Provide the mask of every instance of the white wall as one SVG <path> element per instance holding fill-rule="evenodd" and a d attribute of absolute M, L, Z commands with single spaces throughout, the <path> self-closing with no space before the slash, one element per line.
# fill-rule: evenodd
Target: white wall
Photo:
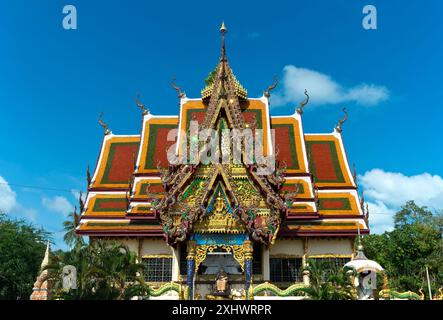
<path fill-rule="evenodd" d="M 303 256 L 304 252 L 303 247 L 303 240 L 301 239 L 280 239 L 282 240 L 276 239 L 275 244 L 270 246 L 269 253 L 270 257 L 279 255 L 284 256 L 295 256 L 299 257 Z"/>
<path fill-rule="evenodd" d="M 353 252 L 353 240 L 350 238 L 341 238 L 337 239 L 333 238 L 320 239 L 310 238 L 308 241 L 308 256 L 315 256 L 319 255 L 324 256 L 351 256 Z"/>

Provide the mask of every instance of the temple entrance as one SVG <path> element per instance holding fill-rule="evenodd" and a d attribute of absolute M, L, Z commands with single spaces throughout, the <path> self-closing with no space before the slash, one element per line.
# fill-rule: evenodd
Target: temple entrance
<path fill-rule="evenodd" d="M 252 267 L 252 245 L 244 226 L 237 217 L 232 214 L 234 210 L 225 189 L 225 185 L 219 180 L 209 200 L 205 215 L 195 223 L 193 233 L 188 241 L 187 260 L 187 283 L 189 290 L 188 295 L 189 299 L 229 299 L 246 297 L 251 281 Z"/>
<path fill-rule="evenodd" d="M 221 267 L 229 275 L 242 275 L 243 271 L 241 266 L 238 261 L 234 259 L 232 252 L 227 252 L 223 250 L 219 249 L 207 253 L 206 258 L 201 264 L 198 271 L 197 275 L 217 275 Z"/>
<path fill-rule="evenodd" d="M 246 297 L 250 283 L 251 269 L 252 246 L 245 233 L 236 235 L 230 234 L 208 234 L 204 235 L 200 234 L 194 234 L 194 239 L 188 242 L 188 262 L 188 266 L 193 265 L 192 269 L 188 269 L 188 284 L 194 289 L 192 297 L 195 299 L 241 299 Z M 195 257 L 190 262 L 189 257 Z M 192 284 L 189 282 L 193 279 Z"/>
<path fill-rule="evenodd" d="M 195 293 L 197 299 L 230 299 L 234 298 L 233 295 L 241 296 L 245 286 L 245 279 L 243 269 L 239 262 L 235 259 L 231 250 L 227 251 L 221 248 L 215 248 L 214 250 L 208 251 L 204 261 L 202 261 L 197 271 L 195 285 Z"/>

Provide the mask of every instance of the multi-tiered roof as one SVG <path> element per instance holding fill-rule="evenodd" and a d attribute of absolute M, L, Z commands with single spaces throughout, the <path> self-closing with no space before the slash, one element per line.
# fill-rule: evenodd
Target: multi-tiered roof
<path fill-rule="evenodd" d="M 240 232 L 236 223 L 254 240 L 269 244 L 278 237 L 321 236 L 355 236 L 358 232 L 369 233 L 367 217 L 359 197 L 355 177 L 351 172 L 343 142 L 340 124 L 332 133 L 320 134 L 304 134 L 302 122 L 303 107 L 294 110 L 294 114 L 286 116 L 270 116 L 269 105 L 270 88 L 259 98 L 247 98 L 247 92 L 235 77 L 227 61 L 224 40 L 225 26 L 221 30 L 223 36 L 222 53 L 218 64 L 202 93 L 202 98 L 190 99 L 178 88 L 180 103 L 180 112 L 178 116 L 156 116 L 144 110 L 142 129 L 140 135 L 115 135 L 106 129 L 97 165 L 88 187 L 88 191 L 77 234 L 93 236 L 127 236 L 166 237 L 171 245 L 186 239 L 193 233 L 206 232 L 200 228 L 211 225 L 204 221 L 217 203 L 230 215 L 230 232 Z M 277 169 L 273 174 L 264 176 L 257 175 L 257 164 L 224 164 L 212 165 L 192 164 L 172 165 L 168 162 L 167 151 L 176 141 L 167 141 L 171 128 L 188 133 L 191 121 L 197 121 L 200 129 L 263 129 L 263 154 L 268 155 L 275 153 Z M 180 153 L 183 134 L 179 134 L 176 153 Z M 275 130 L 275 147 L 271 138 L 271 130 Z"/>

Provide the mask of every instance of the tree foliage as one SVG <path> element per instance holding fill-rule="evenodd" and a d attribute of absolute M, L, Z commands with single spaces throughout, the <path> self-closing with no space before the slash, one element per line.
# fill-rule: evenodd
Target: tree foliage
<path fill-rule="evenodd" d="M 143 266 L 137 263 L 135 255 L 126 246 L 114 241 L 98 240 L 94 240 L 89 245 L 77 246 L 69 252 L 53 257 L 53 262 L 48 266 L 48 270 L 51 275 L 51 280 L 54 285 L 54 298 L 58 298 L 68 300 L 107 300 L 124 299 L 128 297 L 128 291 L 135 293 L 134 286 L 141 289 L 139 278 L 142 271 Z M 77 289 L 65 290 L 62 283 L 63 276 L 62 271 L 65 265 L 71 265 L 75 267 L 77 271 Z"/>
<path fill-rule="evenodd" d="M 310 279 L 310 286 L 306 291 L 312 300 L 352 300 L 355 298 L 352 285 L 349 276 L 344 268 L 331 267 L 327 262 L 320 259 L 307 259 Z"/>
<path fill-rule="evenodd" d="M 80 220 L 81 216 L 77 212 L 76 208 L 75 207 L 74 211 L 68 214 L 68 220 L 64 221 L 63 224 L 63 229 L 65 233 L 64 236 L 64 240 L 69 247 L 80 247 L 84 245 L 84 241 L 82 237 L 77 235 L 76 233 L 76 229 L 80 224 Z"/>
<path fill-rule="evenodd" d="M 6 214 L 0 212 L 0 299 L 16 300 L 29 299 L 32 292 L 33 285 L 40 270 L 40 266 L 43 258 L 47 241 L 49 237 L 49 233 L 28 223 L 23 220 L 12 219 L 8 218 Z"/>
<path fill-rule="evenodd" d="M 409 201 L 404 205 L 400 211 L 395 214 L 394 221 L 394 230 L 380 235 L 371 235 L 364 238 L 363 241 L 366 256 L 378 262 L 384 267 L 388 274 L 390 287 L 400 291 L 417 291 L 421 288 L 427 288 L 425 266 L 428 266 L 431 280 L 431 285 L 433 292 L 443 285 L 443 265 L 442 236 L 443 222 L 441 214 L 434 213 L 425 207 L 417 206 L 413 201 Z"/>

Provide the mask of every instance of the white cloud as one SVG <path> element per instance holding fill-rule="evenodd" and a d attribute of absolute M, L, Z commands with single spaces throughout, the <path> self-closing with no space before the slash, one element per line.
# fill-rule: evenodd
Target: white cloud
<path fill-rule="evenodd" d="M 407 176 L 401 173 L 389 172 L 379 169 L 373 169 L 359 176 L 359 182 L 364 190 L 365 198 L 369 199 L 368 203 L 370 214 L 369 222 L 373 233 L 379 233 L 392 230 L 393 226 L 393 216 L 407 201 L 414 200 L 418 205 L 438 209 L 443 209 L 443 180 L 440 176 L 427 173 L 411 176 Z"/>
<path fill-rule="evenodd" d="M 25 218 L 29 220 L 29 221 L 33 223 L 37 223 L 38 214 L 37 210 L 36 210 L 32 208 L 27 208 L 23 207 L 20 203 L 17 203 L 11 212 L 11 214 L 17 217 L 21 218 Z"/>
<path fill-rule="evenodd" d="M 341 85 L 335 81 L 328 75 L 321 73 L 317 71 L 304 68 L 300 68 L 292 65 L 288 65 L 284 67 L 283 86 L 282 91 L 272 96 L 272 106 L 281 106 L 289 103 L 293 103 L 297 104 L 304 99 L 305 88 L 310 96 L 310 103 L 315 105 L 344 103 L 351 102 L 366 106 L 371 106 L 376 105 L 389 98 L 389 90 L 385 87 L 372 84 L 362 84 L 351 87 L 346 87 Z"/>
<path fill-rule="evenodd" d="M 26 218 L 32 222 L 36 224 L 38 213 L 36 209 L 30 208 L 26 208 L 21 205 L 17 200 L 17 196 L 15 192 L 11 188 L 8 183 L 4 178 L 0 176 L 0 211 L 4 211 L 4 212 L 16 217 L 21 218 Z"/>
<path fill-rule="evenodd" d="M 60 196 L 56 196 L 52 198 L 43 198 L 42 201 L 43 206 L 44 206 L 50 210 L 59 213 L 66 216 L 72 211 L 73 211 L 73 207 L 71 203 L 64 197 Z"/>
<path fill-rule="evenodd" d="M 9 212 L 17 205 L 16 197 L 16 193 L 12 190 L 7 181 L 1 176 L 0 177 L 0 211 Z"/>
<path fill-rule="evenodd" d="M 358 177 L 365 190 L 365 194 L 372 199 L 381 201 L 389 206 L 399 207 L 409 200 L 414 200 L 418 205 L 427 206 L 434 208 L 443 208 L 443 180 L 440 176 L 427 173 L 411 176 L 406 176 L 401 173 L 387 172 L 380 169 L 374 169 L 367 172 L 362 176 Z"/>
<path fill-rule="evenodd" d="M 396 210 L 387 207 L 383 202 L 379 201 L 373 202 L 367 202 L 369 209 L 369 221 L 371 233 L 380 234 L 386 231 L 392 231 L 393 227 L 393 218 L 396 212 Z"/>

